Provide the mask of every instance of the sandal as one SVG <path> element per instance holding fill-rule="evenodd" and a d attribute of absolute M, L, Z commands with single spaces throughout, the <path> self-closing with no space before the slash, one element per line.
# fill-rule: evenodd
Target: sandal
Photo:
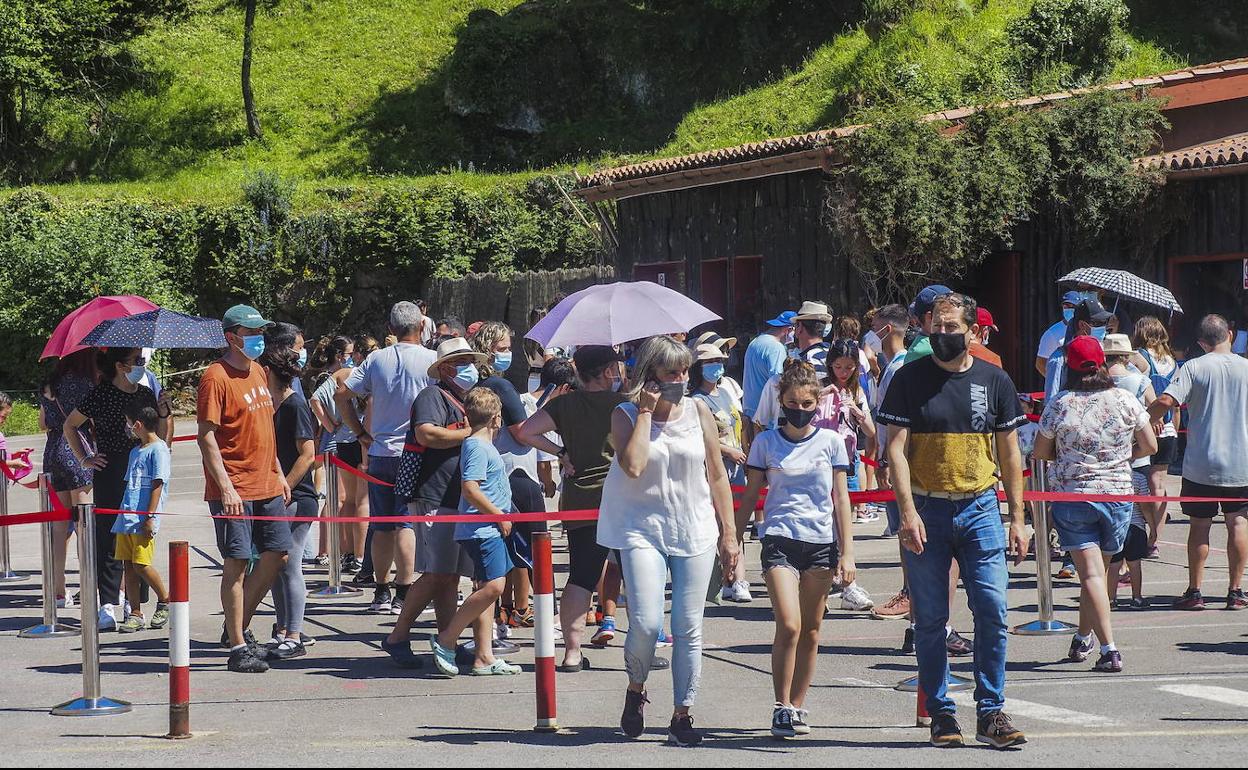
<path fill-rule="evenodd" d="M 510 676 L 522 674 L 522 669 L 518 666 L 513 665 L 500 658 L 491 665 L 483 668 L 472 668 L 470 672 L 470 676 Z"/>
<path fill-rule="evenodd" d="M 590 663 L 586 657 L 582 656 L 580 663 L 575 665 L 562 664 L 556 667 L 556 671 L 563 673 L 574 673 L 582 671 L 590 670 L 591 666 Z"/>

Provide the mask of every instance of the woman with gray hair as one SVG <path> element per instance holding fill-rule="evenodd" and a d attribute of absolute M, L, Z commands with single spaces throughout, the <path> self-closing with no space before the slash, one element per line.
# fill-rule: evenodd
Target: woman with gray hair
<path fill-rule="evenodd" d="M 624 653 L 629 682 L 621 724 L 624 734 L 636 738 L 644 731 L 645 684 L 652 666 L 655 641 L 662 628 L 667 577 L 671 572 L 674 708 L 667 740 L 681 746 L 699 745 L 702 736 L 694 729 L 688 712 L 696 697 L 701 665 L 703 610 L 717 551 L 725 575 L 733 574 L 739 554 L 731 492 L 719 448 L 719 431 L 707 406 L 685 395 L 693 356 L 686 347 L 668 336 L 647 339 L 638 350 L 630 388 L 624 394 L 627 400 L 612 413 L 612 442 L 617 450 L 605 482 L 598 524 L 598 544 L 617 550 L 629 595 L 628 607 L 629 631 Z"/>

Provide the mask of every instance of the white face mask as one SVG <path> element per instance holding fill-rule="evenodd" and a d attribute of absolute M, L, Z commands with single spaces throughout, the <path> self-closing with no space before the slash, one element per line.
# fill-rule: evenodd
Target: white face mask
<path fill-rule="evenodd" d="M 869 350 L 878 355 L 882 353 L 882 340 L 878 334 L 873 330 L 869 330 L 864 337 L 864 346 Z"/>

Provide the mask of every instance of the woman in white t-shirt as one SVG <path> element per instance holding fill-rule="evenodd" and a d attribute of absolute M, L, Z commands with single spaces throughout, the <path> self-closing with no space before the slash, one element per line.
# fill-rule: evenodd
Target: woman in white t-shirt
<path fill-rule="evenodd" d="M 1169 342 L 1168 331 L 1165 324 L 1154 316 L 1142 316 L 1136 323 L 1132 344 L 1137 350 L 1132 362 L 1140 372 L 1148 375 L 1155 394 L 1162 395 L 1179 368 Z M 1151 459 L 1148 475 L 1149 495 L 1162 496 L 1166 494 L 1166 479 L 1171 465 L 1178 459 L 1178 432 L 1181 427 L 1181 412 L 1175 409 L 1165 420 L 1164 427 L 1158 437 L 1158 451 Z M 1148 551 L 1146 558 L 1157 558 L 1158 552 L 1157 542 L 1166 523 L 1166 503 L 1144 504 L 1143 512 L 1149 524 Z"/>
<path fill-rule="evenodd" d="M 810 733 L 809 720 L 804 704 L 814 674 L 821 626 L 829 590 L 834 581 L 852 585 L 856 571 L 852 538 L 851 509 L 847 481 L 849 459 L 843 438 L 835 431 L 815 426 L 822 388 L 812 365 L 797 361 L 787 367 L 780 381 L 780 399 L 786 424 L 755 436 L 747 463 L 748 480 L 741 502 L 742 509 L 751 510 L 764 484 L 769 486 L 762 528 L 762 565 L 776 621 L 772 653 L 772 675 L 775 698 L 771 730 L 774 737 L 786 738 Z"/>

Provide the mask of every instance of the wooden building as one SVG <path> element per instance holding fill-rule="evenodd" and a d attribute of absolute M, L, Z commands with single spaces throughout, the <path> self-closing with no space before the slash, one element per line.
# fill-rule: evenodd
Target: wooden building
<path fill-rule="evenodd" d="M 855 130 L 847 127 L 606 170 L 583 178 L 577 193 L 590 202 L 615 201 L 618 277 L 652 280 L 683 291 L 725 317 L 725 331 L 749 335 L 778 310 L 796 307 L 802 299 L 825 299 L 837 310 L 863 310 L 866 301 L 856 274 L 823 216 L 826 178 L 838 162 L 835 142 Z M 1138 162 L 1167 170 L 1167 185 L 1182 185 L 1175 224 L 1158 244 L 1153 260 L 1128 266 L 1150 279 L 1170 286 L 1190 313 L 1174 325 L 1181 343 L 1201 314 L 1220 311 L 1242 325 L 1248 318 L 1248 140 L 1248 60 L 1244 58 L 1101 87 L 1110 90 L 1135 90 L 1163 99 L 1171 129 L 1162 136 L 1158 154 Z M 1058 228 L 1038 217 L 1018 225 L 1011 251 L 995 253 L 958 287 L 984 300 L 1004 332 L 994 342 L 1016 382 L 1031 382 L 1035 344 L 1058 314 L 1057 277 L 1090 261 L 1076 255 Z M 1072 98 L 1071 92 L 1019 100 L 1015 105 L 1025 109 Z M 931 119 L 957 122 L 971 114 L 971 109 L 935 113 Z M 1114 255 L 1097 255 L 1098 266 L 1127 267 Z"/>

